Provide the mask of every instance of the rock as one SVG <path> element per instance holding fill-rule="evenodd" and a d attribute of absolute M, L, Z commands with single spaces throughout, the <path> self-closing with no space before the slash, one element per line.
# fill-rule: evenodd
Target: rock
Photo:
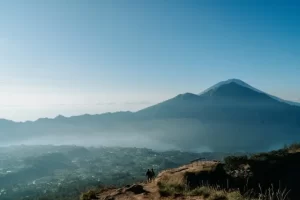
<path fill-rule="evenodd" d="M 104 199 L 107 200 L 115 200 L 115 197 L 108 196 Z"/>
<path fill-rule="evenodd" d="M 176 194 L 175 193 L 174 198 L 178 198 L 183 196 L 183 194 Z"/>
<path fill-rule="evenodd" d="M 128 192 L 134 192 L 132 193 L 136 194 L 148 193 L 148 191 L 144 190 L 143 186 L 141 185 L 134 185 L 125 190 Z"/>
<path fill-rule="evenodd" d="M 117 193 L 121 193 L 123 191 L 122 188 L 120 188 L 116 190 Z"/>

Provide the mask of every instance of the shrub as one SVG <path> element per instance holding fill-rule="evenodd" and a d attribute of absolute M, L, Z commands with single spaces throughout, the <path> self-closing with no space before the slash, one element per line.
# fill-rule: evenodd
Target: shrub
<path fill-rule="evenodd" d="M 248 192 L 242 194 L 239 190 L 233 189 L 235 190 L 227 190 L 219 188 L 220 187 L 206 186 L 199 187 L 192 189 L 190 189 L 181 185 L 170 184 L 166 184 L 159 182 L 157 184 L 159 188 L 159 192 L 162 197 L 175 197 L 179 195 L 182 196 L 192 196 L 196 197 L 197 196 L 201 197 L 206 200 L 288 200 L 288 196 L 291 191 L 286 189 L 282 190 L 275 190 L 273 185 L 267 189 L 263 191 L 261 187 L 259 187 L 261 192 L 257 193 L 253 192 L 253 190 L 249 190 Z"/>
<path fill-rule="evenodd" d="M 236 191 L 228 193 L 228 194 L 227 196 L 228 200 L 246 200 L 245 196 L 244 198 L 243 196 L 239 191 Z"/>
<path fill-rule="evenodd" d="M 223 191 L 215 191 L 217 192 L 213 193 L 212 194 L 208 199 L 209 200 L 228 200 L 226 193 Z"/>
<path fill-rule="evenodd" d="M 89 191 L 81 195 L 80 200 L 90 200 L 98 198 L 97 197 L 96 192 L 92 190 L 89 190 Z"/>
<path fill-rule="evenodd" d="M 247 164 L 248 160 L 248 158 L 245 154 L 244 156 L 229 156 L 224 158 L 225 166 L 226 169 L 229 170 L 235 169 L 239 167 L 239 166 L 243 164 Z"/>
<path fill-rule="evenodd" d="M 176 194 L 184 194 L 186 190 L 185 186 L 178 184 L 166 184 L 159 182 L 157 184 L 158 188 L 159 186 L 159 191 L 160 195 L 165 197 L 168 196 L 172 196 Z"/>
<path fill-rule="evenodd" d="M 291 144 L 288 148 L 288 151 L 291 152 L 299 152 L 300 150 L 300 143 L 293 143 L 295 144 Z"/>
<path fill-rule="evenodd" d="M 209 197 L 211 192 L 211 188 L 207 187 L 202 186 L 204 187 L 200 187 L 193 189 L 194 190 L 188 192 L 188 195 L 193 196 L 204 196 L 202 197 L 207 198 Z"/>

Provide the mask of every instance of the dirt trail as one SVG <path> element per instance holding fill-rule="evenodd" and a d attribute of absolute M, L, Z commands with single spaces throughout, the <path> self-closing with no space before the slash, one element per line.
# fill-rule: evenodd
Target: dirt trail
<path fill-rule="evenodd" d="M 201 197 L 187 197 L 183 196 L 171 197 L 161 197 L 159 193 L 159 190 L 156 184 L 156 182 L 151 182 L 153 183 L 141 184 L 133 185 L 127 188 L 127 187 L 116 189 L 111 189 L 101 193 L 98 197 L 99 200 L 169 200 L 173 199 L 178 200 L 203 200 L 203 198 Z M 127 190 L 133 187 L 140 188 L 133 192 Z M 138 194 L 139 192 L 143 192 L 142 193 Z M 141 189 L 140 191 L 138 190 Z"/>
<path fill-rule="evenodd" d="M 169 200 L 173 199 L 178 200 L 180 199 L 185 200 L 203 200 L 203 198 L 198 196 L 193 197 L 191 196 L 179 196 L 165 197 L 161 197 L 157 183 L 163 180 L 169 179 L 173 182 L 174 181 L 182 181 L 185 172 L 189 171 L 190 172 L 196 171 L 200 171 L 204 169 L 208 166 L 208 167 L 212 166 L 216 164 L 216 162 L 199 162 L 197 163 L 189 164 L 178 168 L 166 170 L 159 173 L 155 180 L 149 183 L 139 183 L 132 185 L 120 188 L 114 189 L 107 189 L 101 192 L 98 196 L 98 200 Z"/>

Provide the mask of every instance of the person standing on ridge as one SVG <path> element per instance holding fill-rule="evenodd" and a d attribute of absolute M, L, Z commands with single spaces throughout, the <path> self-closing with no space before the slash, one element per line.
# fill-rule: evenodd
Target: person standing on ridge
<path fill-rule="evenodd" d="M 146 173 L 147 178 L 147 182 L 150 182 L 152 177 L 152 174 L 149 168 Z"/>
<path fill-rule="evenodd" d="M 152 181 L 155 177 L 155 173 L 152 167 L 151 172 L 151 179 Z"/>

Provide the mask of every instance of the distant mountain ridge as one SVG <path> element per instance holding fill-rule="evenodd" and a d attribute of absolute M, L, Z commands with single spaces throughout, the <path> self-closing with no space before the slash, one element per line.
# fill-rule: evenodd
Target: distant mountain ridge
<path fill-rule="evenodd" d="M 252 90 L 258 93 L 261 93 L 266 95 L 272 98 L 273 99 L 283 103 L 288 103 L 286 104 L 300 106 L 300 102 L 295 102 L 287 100 L 282 99 L 273 95 L 269 94 L 258 89 L 253 87 L 250 85 L 239 79 L 229 79 L 225 81 L 222 81 L 210 87 L 198 94 L 188 93 L 180 94 L 173 98 L 188 98 L 189 95 L 192 98 L 198 98 L 198 96 L 207 95 L 224 86 L 230 84 L 235 84 Z M 110 112 L 99 114 L 93 114 L 95 115 L 88 114 L 66 117 L 62 115 L 59 115 L 54 118 L 40 118 L 34 121 L 26 121 L 29 122 L 34 122 L 46 120 L 55 120 L 71 118 L 80 118 L 84 117 L 89 118 L 95 116 L 107 116 L 115 114 L 117 115 L 121 115 L 132 114 L 136 112 L 124 111 L 120 111 L 118 112 Z M 0 119 L 0 121 L 4 120 L 8 122 L 14 122 L 14 121 L 6 119 Z M 148 108 L 144 108 L 144 109 L 137 111 L 137 113 L 143 110 Z M 159 105 L 160 103 L 156 104 Z"/>
<path fill-rule="evenodd" d="M 268 150 L 300 139 L 300 107 L 291 105 L 283 100 L 279 100 L 254 88 L 240 80 L 231 79 L 218 83 L 200 94 L 184 93 L 160 103 L 135 112 L 127 112 L 107 113 L 96 115 L 86 115 L 66 117 L 60 115 L 53 119 L 46 118 L 31 122 L 17 123 L 5 120 L 0 120 L 0 135 L 2 144 L 13 143 L 37 143 L 41 142 L 49 144 L 70 144 L 99 145 L 132 146 L 154 148 L 169 148 L 194 151 L 200 149 L 207 149 L 219 151 L 245 151 Z"/>
<path fill-rule="evenodd" d="M 259 106 L 260 109 L 266 109 L 272 106 L 277 109 L 286 109 L 290 106 L 286 103 L 278 101 L 266 94 L 252 89 L 235 82 L 227 82 L 217 86 L 198 95 L 190 93 L 181 94 L 173 98 L 163 102 L 139 111 L 136 114 L 140 116 L 173 117 L 188 117 L 199 118 L 202 120 L 206 120 L 210 118 L 208 117 L 217 118 L 221 115 L 215 116 L 211 116 L 211 109 L 220 109 L 222 105 L 222 109 L 230 109 L 237 106 L 241 109 L 241 106 L 251 106 L 254 110 L 253 105 Z M 219 114 L 224 114 L 224 112 L 218 110 Z M 228 114 L 228 111 L 224 117 L 226 118 Z"/>

